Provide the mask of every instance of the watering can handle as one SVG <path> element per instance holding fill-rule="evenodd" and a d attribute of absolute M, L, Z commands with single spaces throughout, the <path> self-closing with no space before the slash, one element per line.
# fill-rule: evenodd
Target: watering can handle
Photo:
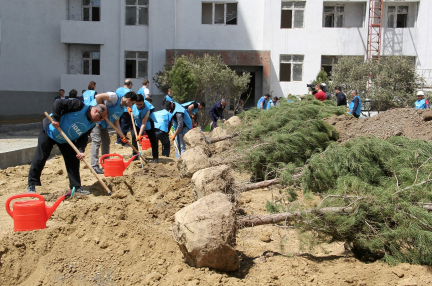
<path fill-rule="evenodd" d="M 104 159 L 107 157 L 118 157 L 123 160 L 123 157 L 121 155 L 117 154 L 107 154 L 103 155 L 100 159 L 100 164 L 101 164 L 103 168 L 105 168 L 104 165 Z"/>
<path fill-rule="evenodd" d="M 45 202 L 45 201 L 44 197 L 38 194 L 17 194 L 19 195 L 15 195 L 7 199 L 6 204 L 5 202 L 6 208 L 6 210 L 11 217 L 13 218 L 13 212 L 10 208 L 10 202 L 15 199 L 25 197 L 34 197 Z"/>

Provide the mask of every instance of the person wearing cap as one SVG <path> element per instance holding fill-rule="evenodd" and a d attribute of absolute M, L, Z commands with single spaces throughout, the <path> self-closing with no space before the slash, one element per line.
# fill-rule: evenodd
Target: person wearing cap
<path fill-rule="evenodd" d="M 429 103 L 427 99 L 424 99 L 424 92 L 422 91 L 418 91 L 417 94 L 417 100 L 414 105 L 415 105 L 415 109 L 425 109 L 429 108 Z"/>
<path fill-rule="evenodd" d="M 260 98 L 257 104 L 257 108 L 265 110 L 269 109 L 269 107 L 268 102 L 269 104 L 270 95 L 268 94 L 266 94 Z"/>

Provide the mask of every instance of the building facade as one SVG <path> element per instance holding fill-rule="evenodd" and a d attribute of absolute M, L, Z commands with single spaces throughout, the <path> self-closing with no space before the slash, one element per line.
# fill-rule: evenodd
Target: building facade
<path fill-rule="evenodd" d="M 77 89 L 79 96 L 91 80 L 97 82 L 97 92 L 112 91 L 121 86 L 125 78 L 131 78 L 134 84 L 133 89 L 139 90 L 142 79 L 148 78 L 155 105 L 159 106 L 161 95 L 151 78 L 178 54 L 220 53 L 229 66 L 238 71 L 249 71 L 252 75 L 251 87 L 254 97 L 249 104 L 253 106 L 260 96 L 268 92 L 278 96 L 307 93 L 306 84 L 311 82 L 322 68 L 330 73 L 339 56 L 366 55 L 370 0 L 329 1 L 317 0 L 295 1 L 267 0 L 243 0 L 222 2 L 194 0 L 42 0 L 35 1 L 14 0 L 0 0 L 0 101 L 0 117 L 12 117 L 37 114 L 49 109 L 60 87 L 68 93 L 72 88 Z M 430 32 L 432 28 L 432 0 L 412 1 L 384 1 L 381 55 L 406 55 L 412 57 L 420 74 L 431 78 L 432 58 L 428 57 Z"/>

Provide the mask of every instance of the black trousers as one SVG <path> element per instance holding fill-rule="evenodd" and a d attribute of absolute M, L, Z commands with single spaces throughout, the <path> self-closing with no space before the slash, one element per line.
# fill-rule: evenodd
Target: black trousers
<path fill-rule="evenodd" d="M 69 179 L 69 186 L 71 190 L 74 186 L 77 188 L 81 186 L 80 173 L 80 161 L 76 157 L 76 153 L 72 147 L 67 143 L 61 144 L 48 137 L 42 123 L 42 125 L 38 138 L 38 144 L 36 152 L 29 171 L 28 181 L 28 185 L 41 186 L 40 177 L 46 162 L 52 150 L 54 145 L 57 145 L 64 159 Z"/>
<path fill-rule="evenodd" d="M 163 147 L 162 151 L 162 155 L 168 157 L 169 157 L 170 153 L 170 142 L 169 135 L 165 132 L 158 129 L 155 129 L 155 133 L 156 137 L 161 143 Z"/>
<path fill-rule="evenodd" d="M 152 119 L 149 118 L 148 121 L 149 121 L 151 125 L 151 129 L 146 131 L 147 134 L 151 144 L 152 152 L 153 159 L 158 159 L 158 142 L 155 133 L 154 123 Z M 136 127 L 136 129 L 134 132 L 133 128 L 131 129 L 132 139 L 132 145 L 136 148 L 138 149 L 138 147 L 136 139 L 136 134 L 139 134 L 140 128 Z M 133 149 L 133 155 L 137 154 L 136 153 Z"/>
<path fill-rule="evenodd" d="M 129 113 L 128 112 L 124 112 L 121 116 L 120 118 L 120 122 L 121 132 L 126 136 L 128 132 L 128 131 L 133 129 L 132 124 L 131 117 Z M 117 138 L 116 142 L 122 145 L 124 145 L 124 144 L 121 140 L 119 135 L 117 133 Z"/>

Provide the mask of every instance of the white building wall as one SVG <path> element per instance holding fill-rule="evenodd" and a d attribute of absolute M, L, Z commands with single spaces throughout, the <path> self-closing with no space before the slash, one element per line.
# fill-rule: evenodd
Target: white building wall
<path fill-rule="evenodd" d="M 149 26 L 125 26 L 125 0 L 101 0 L 101 22 L 81 22 L 81 0 L 58 1 L 50 0 L 27 1 L 19 0 L 0 0 L 1 29 L 0 56 L 0 98 L 4 103 L 12 93 L 26 104 L 33 113 L 48 109 L 59 88 L 63 88 L 68 92 L 71 88 L 85 89 L 91 80 L 96 80 L 98 93 L 113 90 L 122 85 L 125 74 L 125 51 L 148 51 L 148 77 L 151 83 L 150 90 L 158 103 L 160 94 L 152 80 L 156 72 L 163 69 L 167 49 L 215 50 L 271 50 L 271 62 L 270 90 L 277 96 L 306 93 L 306 84 L 315 78 L 321 66 L 321 55 L 366 55 L 367 35 L 368 0 L 337 1 L 307 0 L 304 18 L 304 29 L 281 29 L 281 0 L 238 0 L 238 16 L 237 25 L 201 25 L 201 0 L 149 0 Z M 429 44 L 432 27 L 432 21 L 428 21 L 432 13 L 432 1 L 423 0 L 419 1 L 386 1 L 384 12 L 388 5 L 409 5 L 409 28 L 397 29 L 383 28 L 383 55 L 402 54 L 416 57 L 418 69 L 432 69 Z M 83 75 L 71 70 L 70 53 L 82 44 L 99 46 L 101 54 L 101 74 L 97 76 Z M 284 54 L 304 55 L 302 82 L 279 82 L 280 56 Z M 336 3 L 345 5 L 345 28 L 323 28 L 323 6 Z M 0 111 L 1 116 L 14 115 L 10 107 Z M 135 91 L 140 88 L 142 79 L 133 79 Z M 385 11 L 384 24 L 387 16 Z"/>

